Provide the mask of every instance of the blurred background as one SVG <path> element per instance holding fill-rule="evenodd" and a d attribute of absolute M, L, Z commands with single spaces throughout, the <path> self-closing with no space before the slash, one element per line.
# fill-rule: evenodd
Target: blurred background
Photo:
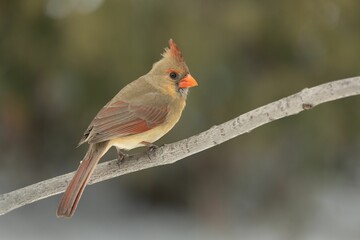
<path fill-rule="evenodd" d="M 200 86 L 191 90 L 187 107 L 180 121 L 172 131 L 157 143 L 169 143 L 191 136 L 255 108 L 310 87 L 334 80 L 356 76 L 360 74 L 360 0 L 309 0 L 297 1 L 275 0 L 177 1 L 115 0 L 44 0 L 24 1 L 0 0 L 0 193 L 4 193 L 75 170 L 88 147 L 75 148 L 84 131 L 99 109 L 128 83 L 149 71 L 153 63 L 158 60 L 169 38 L 175 38 L 193 74 Z M 60 195 L 17 209 L 0 218 L 1 239 L 115 239 L 346 239 L 360 239 L 360 100 L 358 96 L 324 104 L 295 116 L 279 120 L 216 147 L 187 158 L 175 164 L 141 171 L 87 187 L 74 219 L 69 220 L 57 219 L 55 215 Z M 108 153 L 105 160 L 116 157 L 114 149 Z"/>

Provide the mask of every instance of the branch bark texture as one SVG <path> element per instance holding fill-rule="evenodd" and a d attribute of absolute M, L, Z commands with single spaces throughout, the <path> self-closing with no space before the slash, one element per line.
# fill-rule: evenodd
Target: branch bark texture
<path fill-rule="evenodd" d="M 326 83 L 312 88 L 306 88 L 297 93 L 268 104 L 248 112 L 224 123 L 212 127 L 206 131 L 180 141 L 162 146 L 155 151 L 148 154 L 137 155 L 126 158 L 119 167 L 116 160 L 107 161 L 98 165 L 88 184 L 93 184 L 99 182 L 126 174 L 161 165 L 170 164 L 194 154 L 215 146 L 242 134 L 247 133 L 258 127 L 284 117 L 294 115 L 304 110 L 310 109 L 322 103 L 360 94 L 360 76 L 356 77 Z M 64 192 L 68 184 L 75 172 L 56 177 L 7 193 L 0 195 L 0 215 L 3 215 L 17 208 L 48 197 Z"/>

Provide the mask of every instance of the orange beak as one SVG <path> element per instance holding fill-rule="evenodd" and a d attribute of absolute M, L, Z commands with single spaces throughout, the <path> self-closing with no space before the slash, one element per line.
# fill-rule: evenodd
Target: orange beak
<path fill-rule="evenodd" d="M 198 86 L 198 84 L 196 80 L 189 74 L 187 74 L 179 83 L 179 88 L 188 88 Z"/>

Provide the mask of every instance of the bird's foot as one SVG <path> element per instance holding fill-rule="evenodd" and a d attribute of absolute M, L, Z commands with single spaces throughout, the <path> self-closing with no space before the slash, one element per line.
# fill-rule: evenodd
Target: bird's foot
<path fill-rule="evenodd" d="M 122 162 L 125 158 L 129 156 L 129 155 L 124 153 L 119 149 L 117 147 L 117 155 L 118 153 L 117 161 L 118 159 L 117 163 L 120 169 L 120 166 Z"/>
<path fill-rule="evenodd" d="M 148 147 L 148 152 L 152 152 L 158 148 L 160 147 L 156 145 L 155 144 L 143 141 L 142 143 L 147 147 Z"/>
<path fill-rule="evenodd" d="M 151 152 L 152 152 L 159 148 L 160 147 L 154 144 L 150 145 L 152 146 L 148 146 L 148 151 Z"/>
<path fill-rule="evenodd" d="M 143 141 L 142 144 L 144 144 L 144 146 L 148 147 L 148 149 L 146 153 L 149 159 L 151 160 L 151 155 L 155 150 L 159 148 L 159 146 L 155 145 L 155 144 Z"/>

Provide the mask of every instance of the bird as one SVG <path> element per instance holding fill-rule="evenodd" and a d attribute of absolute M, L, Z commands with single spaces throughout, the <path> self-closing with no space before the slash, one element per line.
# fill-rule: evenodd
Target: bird
<path fill-rule="evenodd" d="M 149 72 L 127 85 L 116 94 L 97 114 L 84 133 L 78 145 L 79 146 L 85 143 L 89 144 L 88 150 L 63 195 L 56 213 L 57 217 L 62 217 L 69 218 L 73 216 L 85 188 L 93 172 L 102 156 L 112 147 L 116 148 L 120 165 L 126 154 L 122 151 L 147 146 L 150 150 L 156 148 L 155 142 L 173 128 L 180 118 L 185 107 L 189 88 L 198 86 L 197 82 L 192 76 L 180 50 L 174 40 L 170 39 L 169 45 L 162 54 L 162 58 L 154 64 Z"/>

